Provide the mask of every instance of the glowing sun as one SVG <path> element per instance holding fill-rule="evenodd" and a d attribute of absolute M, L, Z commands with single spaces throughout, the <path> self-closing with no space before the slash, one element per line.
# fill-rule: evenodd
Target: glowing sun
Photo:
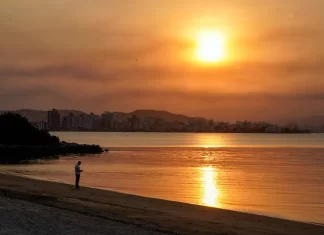
<path fill-rule="evenodd" d="M 207 32 L 202 32 L 198 35 L 197 44 L 197 50 L 196 52 L 198 60 L 202 62 L 210 63 L 222 61 L 225 57 L 226 53 L 225 49 L 225 39 L 223 34 L 217 32 L 209 31 L 205 31 Z"/>

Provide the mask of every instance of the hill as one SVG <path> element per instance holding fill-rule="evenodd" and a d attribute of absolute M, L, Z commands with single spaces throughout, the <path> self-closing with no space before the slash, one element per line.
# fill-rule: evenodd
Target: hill
<path fill-rule="evenodd" d="M 184 115 L 171 113 L 166 111 L 152 110 L 136 110 L 134 111 L 129 114 L 134 115 L 135 115 L 140 118 L 151 117 L 155 118 L 159 118 L 169 122 L 174 122 L 176 121 L 181 122 L 185 122 L 191 119 L 202 119 L 204 118 L 193 117 L 189 117 Z"/>

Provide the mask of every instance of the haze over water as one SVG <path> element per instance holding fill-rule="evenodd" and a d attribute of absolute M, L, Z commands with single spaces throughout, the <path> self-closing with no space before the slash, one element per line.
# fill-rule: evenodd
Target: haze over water
<path fill-rule="evenodd" d="M 141 195 L 208 206 L 280 217 L 310 222 L 324 223 L 324 149 L 322 145 L 324 141 L 324 134 L 284 135 L 246 134 L 202 134 L 180 133 L 113 133 L 59 132 L 54 134 L 59 136 L 62 140 L 80 143 L 93 143 L 108 147 L 112 147 L 110 152 L 95 156 L 71 157 L 62 157 L 58 160 L 41 162 L 43 164 L 12 166 L 1 166 L 2 170 L 43 179 L 74 184 L 74 164 L 81 158 L 84 172 L 81 178 L 81 185 Z"/>

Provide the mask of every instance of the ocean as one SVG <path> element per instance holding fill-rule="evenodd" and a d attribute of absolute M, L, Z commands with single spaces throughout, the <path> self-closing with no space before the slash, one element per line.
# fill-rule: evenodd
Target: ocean
<path fill-rule="evenodd" d="M 61 140 L 78 143 L 97 144 L 109 148 L 109 152 L 99 155 L 62 157 L 58 160 L 40 161 L 35 164 L 12 166 L 1 166 L 1 170 L 33 178 L 74 184 L 74 166 L 78 160 L 82 161 L 81 167 L 84 171 L 81 177 L 80 185 L 176 201 L 258 214 L 294 220 L 324 224 L 324 134 L 210 134 L 198 133 L 136 133 L 76 132 L 54 132 Z"/>

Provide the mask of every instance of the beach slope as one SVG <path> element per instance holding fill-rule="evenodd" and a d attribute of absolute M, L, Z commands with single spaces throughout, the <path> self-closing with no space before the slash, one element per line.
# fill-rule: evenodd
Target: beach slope
<path fill-rule="evenodd" d="M 39 219 L 34 213 L 33 225 L 36 232 L 53 227 L 58 228 L 54 225 L 60 220 L 59 227 L 67 234 L 139 234 L 206 234 L 233 235 L 237 234 L 248 235 L 260 234 L 279 235 L 286 235 L 290 234 L 299 235 L 324 235 L 324 227 L 315 225 L 231 211 L 205 207 L 170 201 L 148 198 L 102 190 L 87 188 L 76 190 L 70 185 L 24 178 L 0 173 L 0 211 L 2 215 L 1 222 L 6 216 L 2 211 L 13 216 L 19 216 L 19 222 L 16 229 L 26 228 L 30 229 L 30 216 L 25 212 L 31 210 L 50 211 L 54 213 L 38 213 Z M 43 214 L 49 216 L 45 227 Z M 71 218 L 76 216 L 80 218 L 71 222 Z M 0 232 L 6 229 L 2 223 Z M 93 228 L 93 232 L 83 230 Z M 71 226 L 75 229 L 69 233 Z M 64 217 L 68 223 L 64 225 Z M 75 227 L 73 223 L 81 225 Z"/>

